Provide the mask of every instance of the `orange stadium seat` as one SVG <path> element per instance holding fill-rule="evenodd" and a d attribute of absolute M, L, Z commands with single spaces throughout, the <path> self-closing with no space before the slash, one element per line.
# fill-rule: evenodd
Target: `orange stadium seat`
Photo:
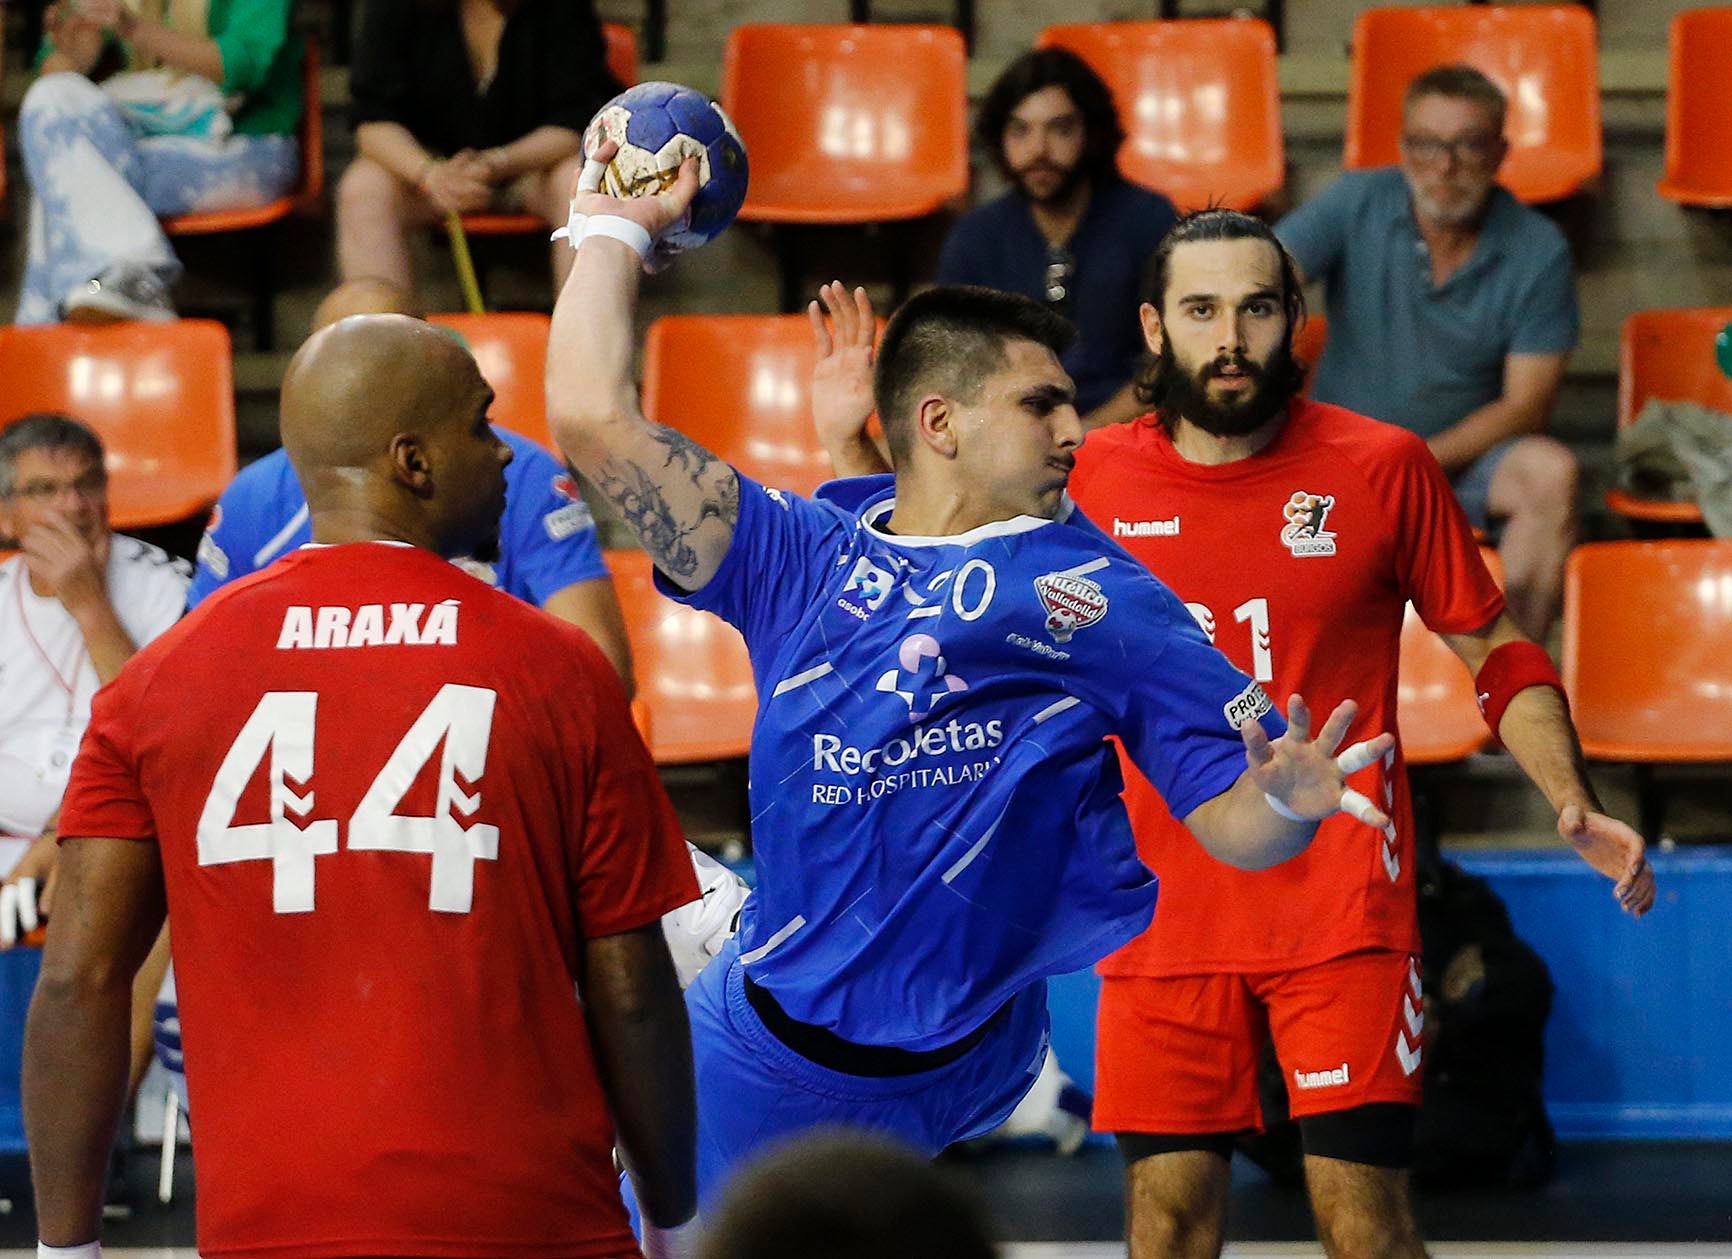
<path fill-rule="evenodd" d="M 676 428 L 757 481 L 809 497 L 818 484 L 836 474 L 813 429 L 810 410 L 810 386 L 814 357 L 811 330 L 804 315 L 667 316 L 652 323 L 646 338 L 642 400 L 646 416 Z"/>
<path fill-rule="evenodd" d="M 1563 676 L 1584 750 L 1592 759 L 1649 763 L 1732 761 L 1732 590 L 1732 540 L 1686 539 L 1679 540 L 1591 543 L 1574 549 L 1566 566 Z"/>
<path fill-rule="evenodd" d="M 163 228 L 171 236 L 211 235 L 264 228 L 280 222 L 294 212 L 318 207 L 324 191 L 324 154 L 320 81 L 320 61 L 317 41 L 310 35 L 305 37 L 302 70 L 303 100 L 298 132 L 300 143 L 300 174 L 297 186 L 284 196 L 260 206 L 244 209 L 193 212 L 163 219 Z M 276 250 L 264 244 L 249 250 L 256 272 L 253 278 L 255 334 L 261 348 L 271 348 L 274 341 L 273 299 L 277 287 L 274 269 Z"/>
<path fill-rule="evenodd" d="M 744 220 L 815 224 L 847 224 L 914 219 L 932 213 L 965 194 L 968 186 L 965 51 L 961 36 L 954 28 L 925 25 L 746 24 L 734 28 L 727 39 L 721 100 L 740 132 L 751 157 L 750 188 L 740 216 Z"/>
<path fill-rule="evenodd" d="M 1408 765 L 1442 764 L 1461 760 L 1487 746 L 1492 736 L 1478 707 L 1472 674 L 1441 636 L 1428 629 L 1410 604 L 1406 611 L 1400 642 L 1398 689 L 1398 727 L 1403 756 Z M 1499 586 L 1503 583 L 1502 565 L 1494 551 L 1482 548 L 1481 555 Z"/>
<path fill-rule="evenodd" d="M 1183 210 L 1219 204 L 1248 212 L 1284 185 L 1285 171 L 1274 32 L 1263 20 L 1227 18 L 1055 25 L 1041 32 L 1036 46 L 1065 48 L 1081 56 L 1110 86 L 1128 136 L 1117 157 L 1125 178 L 1168 196 Z"/>
<path fill-rule="evenodd" d="M 684 764 L 746 757 L 756 708 L 755 685 L 744 642 L 737 631 L 713 615 L 677 603 L 655 590 L 649 557 L 641 551 L 608 551 L 606 555 L 628 630 L 637 678 L 637 698 L 648 718 L 639 720 L 657 764 Z"/>
<path fill-rule="evenodd" d="M 1347 168 L 1381 167 L 1397 162 L 1404 90 L 1415 76 L 1442 63 L 1465 62 L 1481 70 L 1505 91 L 1509 104 L 1506 134 L 1511 147 L 1498 178 L 1526 203 L 1559 200 L 1581 191 L 1602 172 L 1603 147 L 1595 23 L 1591 12 L 1577 4 L 1553 5 L 1500 5 L 1373 9 L 1361 14 L 1355 24 L 1352 45 L 1345 154 Z"/>
<path fill-rule="evenodd" d="M 546 315 L 530 312 L 497 312 L 483 314 L 441 313 L 428 315 L 428 321 L 459 333 L 467 343 L 495 397 L 489 416 L 494 422 L 536 442 L 557 455 L 559 451 L 550 434 L 546 417 L 544 383 L 545 361 L 550 321 Z"/>
<path fill-rule="evenodd" d="M 1732 61 L 1732 5 L 1681 12 L 1670 23 L 1665 162 L 1665 174 L 1656 187 L 1662 197 L 1685 204 L 1718 208 L 1732 207 L 1732 84 L 1726 72 Z"/>
<path fill-rule="evenodd" d="M 185 319 L 167 323 L 127 322 L 102 327 L 59 324 L 30 327 L 0 326 L 0 381 L 4 381 L 5 421 L 32 411 L 57 410 L 85 421 L 102 436 L 106 449 L 112 523 L 118 528 L 162 525 L 198 515 L 212 506 L 237 471 L 232 354 L 227 330 L 213 321 Z"/>
<path fill-rule="evenodd" d="M 607 68 L 622 86 L 630 87 L 637 83 L 639 71 L 638 50 L 635 33 L 630 27 L 620 23 L 604 22 L 602 28 L 605 50 L 604 55 Z M 526 213 L 504 213 L 483 212 L 461 216 L 465 233 L 478 236 L 521 235 L 544 230 L 545 224 L 538 216 Z"/>
<path fill-rule="evenodd" d="M 1618 427 L 1633 425 L 1650 398 L 1694 402 L 1720 411 L 1732 412 L 1732 381 L 1717 367 L 1714 337 L 1732 321 L 1732 306 L 1640 311 L 1627 318 L 1621 332 L 1618 401 Z M 1626 518 L 1677 523 L 1701 523 L 1702 517 L 1696 502 L 1646 499 L 1616 487 L 1606 491 L 1606 505 Z"/>

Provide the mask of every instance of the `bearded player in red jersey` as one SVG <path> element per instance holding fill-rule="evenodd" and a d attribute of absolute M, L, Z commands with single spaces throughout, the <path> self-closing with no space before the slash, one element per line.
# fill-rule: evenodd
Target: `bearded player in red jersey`
<path fill-rule="evenodd" d="M 652 1254 L 681 1251 L 695 1202 L 693 1085 L 687 1019 L 659 919 L 699 894 L 680 834 L 613 670 L 586 635 L 471 578 L 441 556 L 482 553 L 496 542 L 509 450 L 486 424 L 491 394 L 469 354 L 427 323 L 396 316 L 360 316 L 318 333 L 297 355 L 283 384 L 282 435 L 312 510 L 313 544 L 215 595 L 133 661 L 98 697 L 62 811 L 61 893 L 26 1034 L 25 1102 L 43 1253 L 95 1257 L 106 1157 L 125 1087 L 128 982 L 170 906 L 197 1159 L 198 1245 L 203 1256 L 636 1257 L 611 1155 L 616 1142 L 635 1178 Z"/>
<path fill-rule="evenodd" d="M 1154 414 L 1089 435 L 1069 486 L 1080 507 L 1186 601 L 1216 645 L 1278 696 L 1302 690 L 1324 708 L 1351 694 L 1367 699 L 1346 738 L 1394 727 L 1399 635 L 1408 600 L 1475 672 L 1486 720 L 1558 812 L 1558 833 L 1613 882 L 1619 905 L 1639 916 L 1656 894 L 1640 835 L 1599 811 L 1551 661 L 1514 626 L 1436 459 L 1407 431 L 1297 397 L 1303 374 L 1290 349 L 1304 301 L 1291 263 L 1265 224 L 1232 211 L 1208 210 L 1181 219 L 1156 254 L 1155 306 L 1143 306 L 1146 339 L 1156 360 L 1142 382 Z M 1219 1255 L 1234 1138 L 1260 1123 L 1255 1070 L 1266 1038 L 1273 1037 L 1306 1151 L 1306 1174 L 1322 1240 L 1331 1259 L 1423 1256 L 1406 1189 L 1422 1058 L 1412 811 L 1400 750 L 1349 779 L 1396 821 L 1380 835 L 1346 814 L 1325 822 L 1305 854 L 1262 872 L 1237 871 L 1208 858 L 1128 762 L 1126 798 L 1141 855 L 1161 880 L 1151 929 L 1103 963 L 1094 1126 L 1116 1134 L 1129 1166 L 1128 1231 L 1132 1259 Z M 821 347 L 813 407 L 826 445 L 843 473 L 869 471 L 876 457 L 848 380 L 850 361 L 869 357 L 870 320 L 860 333 L 861 296 L 837 326 L 858 334 Z M 832 287 L 823 296 L 833 312 L 848 300 Z"/>

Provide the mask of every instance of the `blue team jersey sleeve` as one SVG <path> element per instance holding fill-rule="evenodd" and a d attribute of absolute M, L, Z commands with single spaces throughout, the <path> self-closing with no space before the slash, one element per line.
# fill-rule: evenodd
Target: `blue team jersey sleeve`
<path fill-rule="evenodd" d="M 676 600 L 717 615 L 740 630 L 754 659 L 791 631 L 811 607 L 825 575 L 832 567 L 849 522 L 843 513 L 782 490 L 768 488 L 739 473 L 739 512 L 729 549 L 714 577 L 696 592 L 682 591 L 658 571 L 654 577 L 659 589 Z"/>
<path fill-rule="evenodd" d="M 1115 705 L 1116 733 L 1134 762 L 1161 794 L 1173 816 L 1182 819 L 1200 805 L 1230 788 L 1247 766 L 1238 726 L 1245 719 L 1258 718 L 1272 739 L 1285 732 L 1285 723 L 1260 687 L 1211 644 L 1182 602 L 1157 579 L 1139 572 L 1123 588 L 1128 595 L 1126 613 L 1094 646 L 1104 654 L 1094 669 L 1107 705 Z M 1112 619 L 1107 617 L 1097 629 L 1107 629 Z"/>
<path fill-rule="evenodd" d="M 281 505 L 280 464 L 286 467 L 286 456 L 278 450 L 243 469 L 224 491 L 212 513 L 197 551 L 195 571 L 186 599 L 189 611 L 222 586 L 249 575 L 264 565 L 255 557 L 295 513 L 295 505 L 304 505 L 291 473 L 288 477 L 296 492 L 296 504 Z"/>
<path fill-rule="evenodd" d="M 608 577 L 592 515 L 575 480 L 560 463 L 537 444 L 505 430 L 496 430 L 513 450 L 513 463 L 507 467 L 507 506 L 501 533 L 501 587 L 508 593 L 541 607 L 555 593 L 572 585 Z"/>

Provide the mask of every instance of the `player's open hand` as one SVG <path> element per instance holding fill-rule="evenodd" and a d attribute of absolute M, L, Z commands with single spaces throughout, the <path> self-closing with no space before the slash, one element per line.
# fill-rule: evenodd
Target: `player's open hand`
<path fill-rule="evenodd" d="M 1614 881 L 1614 894 L 1622 909 L 1638 919 L 1653 907 L 1656 897 L 1656 882 L 1652 868 L 1646 860 L 1644 839 L 1635 830 L 1617 819 L 1570 804 L 1559 815 L 1558 832 L 1594 869 Z"/>
<path fill-rule="evenodd" d="M 850 292 L 837 280 L 821 286 L 818 300 L 809 303 L 807 311 L 813 331 L 816 355 L 812 379 L 811 405 L 815 427 L 821 442 L 827 447 L 857 440 L 863 435 L 873 410 L 873 367 L 876 324 L 871 300 L 862 286 Z"/>
<path fill-rule="evenodd" d="M 699 189 L 699 162 L 695 156 L 684 159 L 673 182 L 652 195 L 622 198 L 602 192 L 605 174 L 620 146 L 597 125 L 585 137 L 585 162 L 571 202 L 567 231 L 578 240 L 578 230 L 588 216 L 606 215 L 625 219 L 643 228 L 654 242 L 685 219 L 692 201 Z M 659 270 L 670 258 L 654 249 L 645 261 L 646 270 Z"/>
<path fill-rule="evenodd" d="M 1346 787 L 1346 776 L 1377 761 L 1394 746 L 1394 736 L 1386 732 L 1336 753 L 1358 709 L 1352 699 L 1341 702 L 1312 740 L 1310 733 L 1311 715 L 1302 697 L 1296 693 L 1289 699 L 1288 731 L 1272 743 L 1258 721 L 1250 720 L 1239 726 L 1253 783 L 1298 818 L 1320 820 L 1342 810 L 1371 826 L 1384 827 L 1390 819 L 1365 796 Z"/>

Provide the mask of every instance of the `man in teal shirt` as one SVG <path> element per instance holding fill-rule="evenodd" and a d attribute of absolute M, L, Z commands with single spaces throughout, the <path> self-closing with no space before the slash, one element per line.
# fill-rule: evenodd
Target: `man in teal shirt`
<path fill-rule="evenodd" d="M 1350 172 L 1281 222 L 1276 231 L 1307 277 L 1324 282 L 1329 339 L 1314 376 L 1313 396 L 1419 432 L 1450 476 L 1462 505 L 1477 526 L 1499 522 L 1509 608 L 1525 633 L 1543 643 L 1560 605 L 1564 561 L 1576 535 L 1577 463 L 1569 448 L 1544 434 L 1570 352 L 1578 342 L 1579 319 L 1567 242 L 1556 226 L 1494 183 L 1504 155 L 1505 96 L 1488 78 L 1467 66 L 1443 66 L 1415 78 L 1405 96 L 1400 168 Z"/>

